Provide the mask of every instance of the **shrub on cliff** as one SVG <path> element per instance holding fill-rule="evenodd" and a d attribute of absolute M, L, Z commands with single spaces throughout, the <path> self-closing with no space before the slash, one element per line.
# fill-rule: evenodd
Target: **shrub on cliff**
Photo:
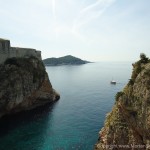
<path fill-rule="evenodd" d="M 141 71 L 142 69 L 141 65 L 141 61 L 139 61 L 134 64 L 133 65 L 133 70 L 131 78 L 132 78 L 133 82 L 134 82 L 137 76 Z"/>
<path fill-rule="evenodd" d="M 119 97 L 120 97 L 125 94 L 124 93 L 124 92 L 121 91 L 117 93 L 115 97 L 116 101 L 118 101 Z"/>
<path fill-rule="evenodd" d="M 135 80 L 138 75 L 143 69 L 142 65 L 143 67 L 143 64 L 149 63 L 147 62 L 150 62 L 149 58 L 147 57 L 146 56 L 144 53 L 141 53 L 140 56 L 140 60 L 133 64 L 133 68 L 132 77 L 131 75 L 132 82 L 129 82 L 133 84 Z"/>
<path fill-rule="evenodd" d="M 134 83 L 133 79 L 129 79 L 128 85 L 133 85 Z"/>
<path fill-rule="evenodd" d="M 143 54 L 145 53 L 141 53 L 140 56 L 140 62 L 146 64 L 144 63 L 148 63 L 149 62 L 149 58 L 145 56 L 147 55 Z"/>

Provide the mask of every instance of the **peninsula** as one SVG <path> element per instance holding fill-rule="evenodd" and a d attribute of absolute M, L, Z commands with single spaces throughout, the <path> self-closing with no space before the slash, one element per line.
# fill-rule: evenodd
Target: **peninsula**
<path fill-rule="evenodd" d="M 29 110 L 34 108 L 38 106 L 44 105 L 48 103 L 52 103 L 60 98 L 59 94 L 54 90 L 50 82 L 44 65 L 41 58 L 41 52 L 34 49 L 25 48 L 13 47 L 10 46 L 10 40 L 0 39 L 0 93 L 0 117 L 4 116 L 5 115 L 14 113 L 19 112 L 25 110 Z"/>
<path fill-rule="evenodd" d="M 44 64 L 47 66 L 51 66 L 66 65 L 79 65 L 89 63 L 91 62 L 87 61 L 86 61 L 76 57 L 69 55 L 66 56 L 57 58 L 48 58 L 43 60 Z"/>

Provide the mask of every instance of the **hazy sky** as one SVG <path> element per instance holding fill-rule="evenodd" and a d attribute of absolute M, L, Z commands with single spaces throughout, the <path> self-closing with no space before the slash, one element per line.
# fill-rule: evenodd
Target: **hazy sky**
<path fill-rule="evenodd" d="M 150 0 L 0 0 L 0 37 L 2 38 L 11 39 L 11 46 L 17 46 L 34 48 L 42 51 L 42 56 L 43 58 L 64 56 L 70 54 L 87 60 L 94 61 L 134 61 L 138 58 L 141 52 L 146 53 L 150 58 Z"/>

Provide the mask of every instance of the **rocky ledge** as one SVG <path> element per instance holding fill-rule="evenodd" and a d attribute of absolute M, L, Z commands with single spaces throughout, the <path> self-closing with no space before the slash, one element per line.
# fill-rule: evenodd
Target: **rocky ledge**
<path fill-rule="evenodd" d="M 95 146 L 95 150 L 119 150 L 130 149 L 135 150 L 133 149 L 144 150 L 149 150 L 150 148 L 150 60 L 144 55 L 146 54 L 141 54 L 140 58 L 141 58 L 139 61 L 134 64 L 133 65 L 133 70 L 131 78 L 129 82 L 123 90 L 123 91 L 117 93 L 116 96 L 116 101 L 114 106 L 111 112 L 107 114 L 106 119 L 104 126 L 99 133 L 99 140 L 97 144 Z"/>
<path fill-rule="evenodd" d="M 0 117 L 4 116 L 5 115 L 14 113 L 19 112 L 25 110 L 29 110 L 42 105 L 53 102 L 59 99 L 60 95 L 53 89 L 46 72 L 45 69 L 43 62 L 35 57 L 32 57 L 28 58 L 10 58 L 5 61 L 5 63 L 0 65 L 0 113 Z"/>

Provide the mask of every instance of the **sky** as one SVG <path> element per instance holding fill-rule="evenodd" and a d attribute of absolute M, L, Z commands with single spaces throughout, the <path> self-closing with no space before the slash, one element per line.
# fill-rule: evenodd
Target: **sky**
<path fill-rule="evenodd" d="M 150 57 L 150 0 L 0 0 L 0 38 L 10 39 L 11 43 L 11 46 L 20 47 L 34 48 L 42 51 L 42 57 L 43 59 L 51 57 L 59 57 L 67 55 L 72 55 L 90 61 L 136 61 L 139 57 L 140 53 L 144 53 Z"/>

